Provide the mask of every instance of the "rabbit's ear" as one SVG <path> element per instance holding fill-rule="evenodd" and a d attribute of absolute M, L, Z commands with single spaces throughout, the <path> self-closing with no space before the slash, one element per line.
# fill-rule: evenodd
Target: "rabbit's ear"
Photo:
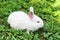
<path fill-rule="evenodd" d="M 29 16 L 32 20 L 34 12 L 33 7 L 30 7 L 29 12 Z"/>
<path fill-rule="evenodd" d="M 29 12 L 29 16 L 31 20 L 33 17 L 33 13 L 31 12 Z"/>
<path fill-rule="evenodd" d="M 29 12 L 32 12 L 34 15 L 34 11 L 33 7 L 30 7 Z"/>

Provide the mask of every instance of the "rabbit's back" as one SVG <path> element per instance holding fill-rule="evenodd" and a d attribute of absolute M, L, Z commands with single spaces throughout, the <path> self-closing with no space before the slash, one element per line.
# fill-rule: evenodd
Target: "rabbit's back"
<path fill-rule="evenodd" d="M 18 29 L 25 29 L 27 25 L 26 25 L 29 21 L 30 23 L 30 20 L 27 14 L 21 11 L 16 11 L 18 12 L 13 12 L 9 15 L 8 19 L 8 23 L 9 23 L 11 27 Z"/>

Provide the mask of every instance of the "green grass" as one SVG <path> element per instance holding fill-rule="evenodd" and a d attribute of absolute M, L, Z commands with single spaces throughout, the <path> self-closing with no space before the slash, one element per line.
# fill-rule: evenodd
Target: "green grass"
<path fill-rule="evenodd" d="M 60 15 L 58 12 L 59 9 L 60 11 L 60 7 L 56 7 L 52 6 L 55 2 L 55 0 L 41 0 L 37 1 L 37 0 L 36 1 L 32 0 L 0 0 L 0 40 L 60 40 L 60 23 L 58 22 L 57 21 L 57 16 Z M 27 13 L 29 12 L 29 7 L 32 6 L 34 7 L 34 10 L 35 14 L 42 18 L 44 22 L 44 27 L 39 29 L 40 30 L 38 30 L 34 32 L 31 31 L 29 35 L 26 33 L 26 30 L 20 31 L 22 30 L 16 30 L 10 27 L 8 23 L 7 24 L 7 19 L 10 13 L 14 11 L 18 11 L 21 10 Z M 54 16 L 56 13 L 53 12 L 56 12 L 57 10 L 57 14 L 58 15 Z"/>

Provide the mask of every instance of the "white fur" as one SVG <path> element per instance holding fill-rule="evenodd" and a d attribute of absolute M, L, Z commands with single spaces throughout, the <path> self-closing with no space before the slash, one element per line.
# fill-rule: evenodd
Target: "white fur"
<path fill-rule="evenodd" d="M 22 11 L 14 11 L 16 12 L 12 12 L 9 16 L 7 21 L 10 25 L 12 28 L 23 30 L 26 29 L 28 34 L 30 30 L 34 31 L 39 29 L 39 28 L 43 27 L 43 20 L 39 17 L 34 14 L 33 17 L 32 21 L 27 14 Z M 37 23 L 37 21 L 40 21 L 40 23 Z"/>
<path fill-rule="evenodd" d="M 30 12 L 34 13 L 33 7 L 30 7 L 29 13 Z"/>

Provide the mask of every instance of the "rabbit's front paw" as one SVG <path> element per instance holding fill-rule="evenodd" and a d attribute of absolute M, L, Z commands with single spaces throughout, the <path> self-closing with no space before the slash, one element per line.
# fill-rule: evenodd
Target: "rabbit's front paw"
<path fill-rule="evenodd" d="M 28 30 L 27 33 L 28 34 L 30 34 Z"/>

